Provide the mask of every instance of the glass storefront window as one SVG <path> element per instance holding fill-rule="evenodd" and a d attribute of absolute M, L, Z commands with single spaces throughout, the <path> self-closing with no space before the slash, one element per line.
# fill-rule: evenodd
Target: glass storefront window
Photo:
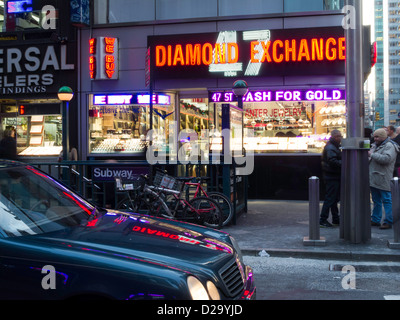
<path fill-rule="evenodd" d="M 230 104 L 210 103 L 210 111 L 212 111 L 213 117 L 210 117 L 210 136 L 209 134 L 210 152 L 214 153 L 225 152 L 223 149 L 223 139 L 228 139 L 229 142 L 225 142 L 227 147 L 229 146 L 229 154 L 232 156 L 241 156 L 244 145 L 243 144 L 243 111 L 234 105 Z"/>
<path fill-rule="evenodd" d="M 211 119 L 209 115 L 208 104 L 208 99 L 204 98 L 195 98 L 191 99 L 180 99 L 180 124 L 179 137 L 180 147 L 188 156 L 194 153 L 193 147 L 197 146 L 196 154 L 203 159 L 207 159 L 209 150 L 208 143 L 208 138 L 210 122 Z"/>
<path fill-rule="evenodd" d="M 141 94 L 127 94 L 123 95 L 89 95 L 89 152 L 94 154 L 139 153 L 143 153 L 149 142 L 148 132 L 150 128 L 150 110 L 149 95 Z M 153 126 L 152 143 L 154 147 L 154 151 L 168 152 L 168 143 L 170 135 L 174 134 L 171 124 L 175 117 L 174 95 L 169 94 L 157 95 L 153 95 Z"/>
<path fill-rule="evenodd" d="M 48 116 L 38 115 L 33 115 L 35 116 L 18 117 L 16 129 L 17 135 L 17 153 L 21 156 L 33 156 L 38 155 L 55 156 L 59 156 L 62 150 L 62 119 L 61 115 Z"/>
<path fill-rule="evenodd" d="M 60 105 L 60 101 L 55 99 L 48 99 L 46 100 L 4 100 L 1 105 L 0 114 L 0 140 L 11 130 L 15 132 L 15 136 L 17 147 L 17 156 L 59 156 L 62 150 L 62 119 Z"/>
<path fill-rule="evenodd" d="M 344 101 L 338 101 L 334 102 L 328 101 L 302 101 L 300 102 L 276 102 L 254 103 L 244 103 L 244 119 L 245 137 L 244 142 L 246 150 L 252 150 L 259 153 L 270 152 L 321 152 L 330 136 L 330 132 L 334 129 L 340 130 L 345 137 L 346 135 L 346 110 Z"/>

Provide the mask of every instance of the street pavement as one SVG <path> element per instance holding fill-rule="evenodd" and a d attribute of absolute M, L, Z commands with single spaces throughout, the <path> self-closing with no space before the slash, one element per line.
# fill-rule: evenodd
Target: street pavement
<path fill-rule="evenodd" d="M 268 200 L 248 200 L 248 211 L 239 215 L 235 225 L 231 224 L 221 229 L 232 235 L 236 240 L 244 255 L 262 255 L 274 257 L 288 257 L 353 260 L 360 261 L 391 261 L 400 262 L 400 249 L 389 248 L 388 242 L 394 243 L 394 233 L 393 229 L 382 230 L 377 227 L 371 227 L 371 240 L 365 243 L 354 244 L 349 241 L 340 238 L 340 227 L 320 228 L 320 238 L 325 237 L 325 246 L 305 246 L 303 239 L 309 236 L 309 201 Z"/>

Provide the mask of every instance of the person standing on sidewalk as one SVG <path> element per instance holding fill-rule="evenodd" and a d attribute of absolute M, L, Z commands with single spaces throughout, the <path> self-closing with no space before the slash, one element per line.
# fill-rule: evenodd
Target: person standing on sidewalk
<path fill-rule="evenodd" d="M 342 164 L 340 147 L 342 138 L 341 132 L 338 130 L 331 130 L 331 136 L 324 149 L 322 155 L 322 166 L 323 178 L 325 183 L 326 189 L 325 199 L 322 208 L 320 216 L 320 227 L 332 227 L 332 225 L 339 225 L 339 215 L 338 204 L 340 197 L 341 164 Z M 332 219 L 332 224 L 328 222 L 329 210 L 331 211 Z"/>
<path fill-rule="evenodd" d="M 397 133 L 397 132 L 400 127 L 397 128 L 397 129 L 393 126 L 389 126 L 387 127 L 388 131 L 388 135 L 392 141 L 396 142 L 400 147 L 400 134 Z M 400 153 L 398 153 L 397 156 L 393 173 L 393 177 L 398 177 L 400 176 L 399 172 L 400 164 Z"/>
<path fill-rule="evenodd" d="M 389 138 L 385 129 L 381 128 L 376 130 L 373 135 L 375 143 L 372 146 L 368 153 L 369 159 L 369 173 L 370 187 L 373 204 L 373 210 L 371 218 L 371 226 L 380 226 L 380 229 L 390 229 L 393 223 L 392 212 L 392 203 L 390 182 L 393 176 L 393 172 L 397 155 L 400 150 L 399 145 Z M 384 223 L 381 226 L 382 212 L 382 206 L 384 207 L 385 213 Z"/>

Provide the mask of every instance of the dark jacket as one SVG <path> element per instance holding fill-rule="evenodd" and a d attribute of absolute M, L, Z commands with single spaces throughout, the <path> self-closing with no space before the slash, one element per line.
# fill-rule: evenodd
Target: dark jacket
<path fill-rule="evenodd" d="M 17 158 L 17 146 L 15 138 L 11 137 L 4 137 L 0 142 L 0 158 L 7 159 L 16 160 Z"/>
<path fill-rule="evenodd" d="M 341 173 L 341 150 L 339 149 L 340 145 L 338 145 L 331 137 L 325 147 L 322 154 L 322 169 L 324 178 L 329 179 L 340 179 Z"/>
<path fill-rule="evenodd" d="M 395 168 L 396 168 L 400 167 L 400 153 L 398 153 L 397 156 L 395 164 Z M 395 142 L 400 146 L 400 134 L 399 134 L 393 139 L 391 140 Z"/>

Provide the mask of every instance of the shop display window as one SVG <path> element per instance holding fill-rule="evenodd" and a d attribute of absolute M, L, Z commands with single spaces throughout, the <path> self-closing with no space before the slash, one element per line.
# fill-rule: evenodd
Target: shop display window
<path fill-rule="evenodd" d="M 194 98 L 190 99 L 180 99 L 179 139 L 180 147 L 187 156 L 194 154 L 194 147 L 198 148 L 196 155 L 197 155 L 203 159 L 207 159 L 209 151 L 209 143 L 208 138 L 211 118 L 208 106 L 208 99 L 204 98 Z"/>
<path fill-rule="evenodd" d="M 127 94 L 125 95 L 89 95 L 89 152 L 93 154 L 112 154 L 143 153 L 150 142 L 149 140 L 150 118 L 150 96 L 145 94 Z M 164 152 L 168 152 L 168 143 L 170 135 L 174 135 L 173 128 L 171 125 L 175 118 L 174 96 L 165 94 L 155 94 L 153 97 L 153 122 L 152 144 L 155 151 Z"/>
<path fill-rule="evenodd" d="M 11 130 L 15 132 L 15 137 L 17 145 L 17 155 L 22 157 L 49 156 L 59 156 L 62 150 L 62 117 L 60 111 L 60 101 L 56 99 L 24 100 L 13 100 L 4 100 L 0 107 L 0 139 L 3 137 L 6 130 Z"/>
<path fill-rule="evenodd" d="M 62 123 L 60 115 L 50 116 L 45 116 L 27 116 L 9 117 L 3 118 L 1 124 L 3 132 L 8 129 L 16 129 L 17 153 L 20 156 L 59 156 L 62 150 Z"/>
<path fill-rule="evenodd" d="M 35 116 L 19 117 L 20 123 L 17 127 L 17 151 L 20 156 L 59 156 L 62 151 L 62 119 L 61 115 L 47 116 Z"/>
<path fill-rule="evenodd" d="M 274 152 L 313 152 L 320 153 L 325 145 L 330 136 L 330 132 L 334 129 L 340 130 L 345 137 L 346 135 L 346 109 L 344 101 L 309 101 L 305 102 L 301 101 L 299 102 L 284 102 L 244 103 L 244 146 L 246 150 L 252 150 L 259 153 Z"/>

